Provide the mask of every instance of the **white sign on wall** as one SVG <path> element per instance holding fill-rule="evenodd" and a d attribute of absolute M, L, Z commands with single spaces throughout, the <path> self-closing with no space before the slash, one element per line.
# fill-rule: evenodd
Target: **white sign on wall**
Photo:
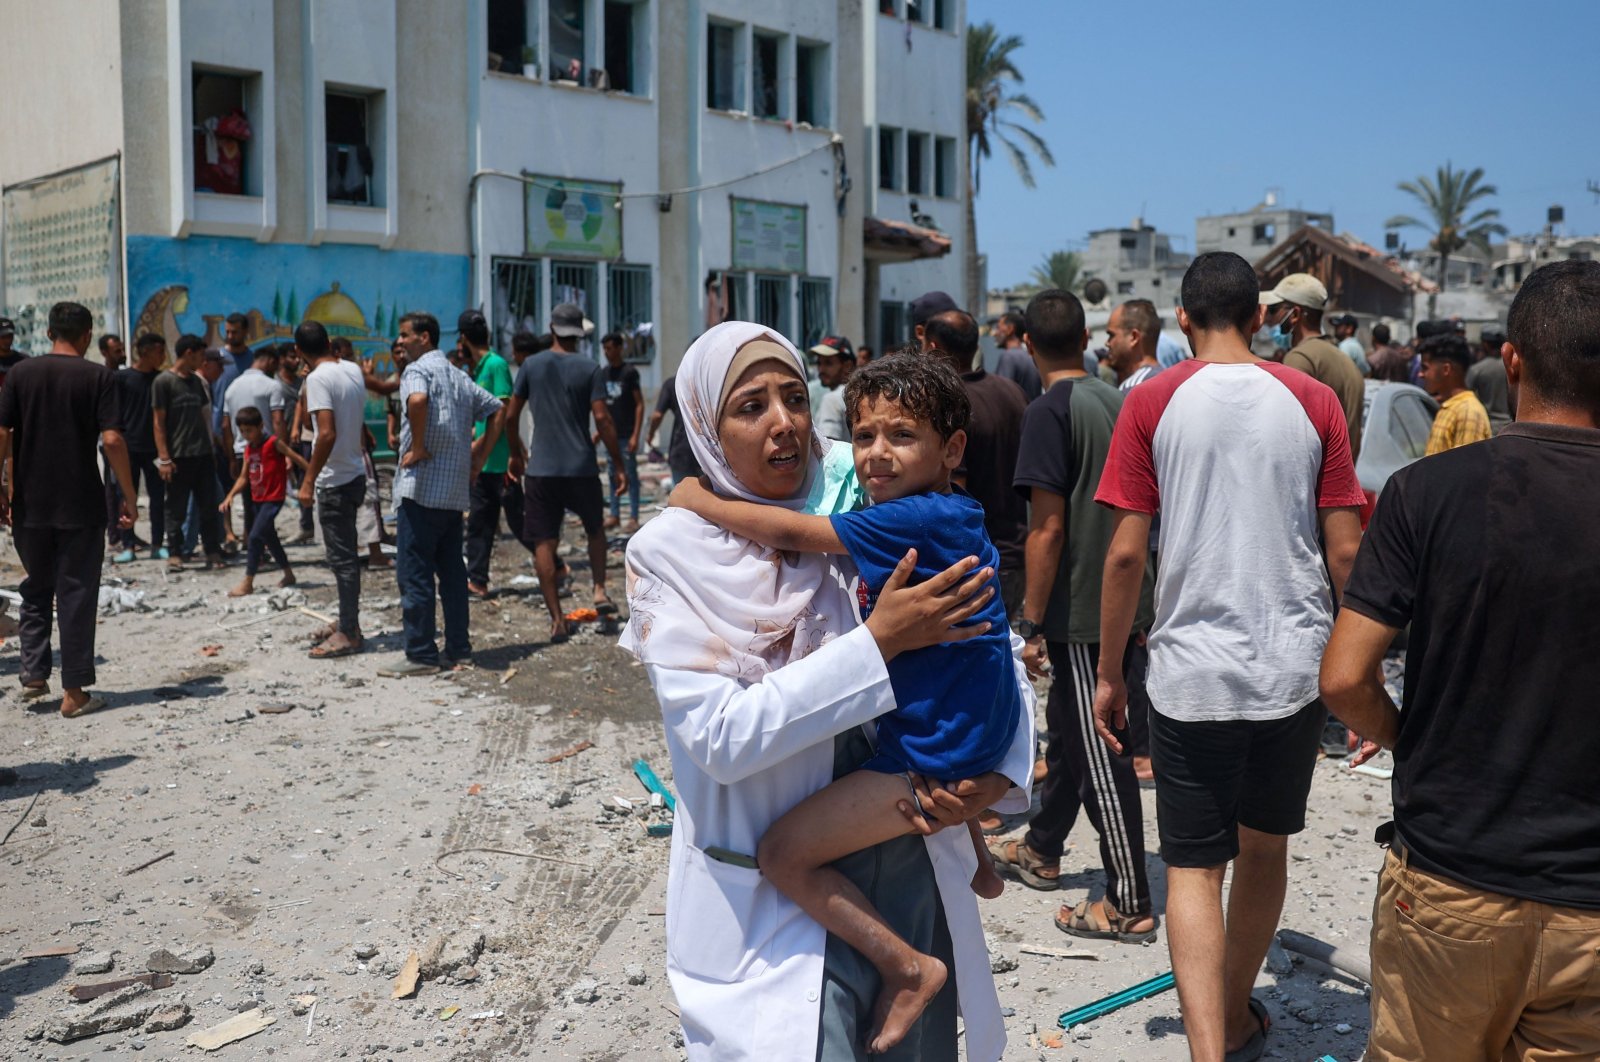
<path fill-rule="evenodd" d="M 94 315 L 96 335 L 121 328 L 121 269 L 119 195 L 119 159 L 115 157 L 5 188 L 3 193 L 4 299 L 0 314 L 14 319 L 18 331 L 15 349 L 34 354 L 46 352 L 50 345 L 46 333 L 50 306 L 59 301 L 74 301 L 86 306 Z"/>

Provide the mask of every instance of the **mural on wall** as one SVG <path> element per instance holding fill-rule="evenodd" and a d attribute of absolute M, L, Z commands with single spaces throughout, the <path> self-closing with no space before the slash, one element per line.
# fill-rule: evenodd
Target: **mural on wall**
<path fill-rule="evenodd" d="M 181 333 L 199 334 L 209 346 L 222 346 L 225 318 L 236 311 L 246 315 L 248 345 L 291 341 L 294 327 L 303 320 L 318 320 L 332 336 L 348 336 L 360 357 L 373 357 L 379 374 L 391 372 L 390 347 L 401 315 L 414 309 L 433 313 L 447 329 L 467 304 L 469 268 L 466 256 L 337 245 L 260 244 L 246 239 L 198 236 L 182 239 L 134 235 L 127 239 L 129 305 L 135 310 L 133 335 L 156 331 L 172 344 Z"/>

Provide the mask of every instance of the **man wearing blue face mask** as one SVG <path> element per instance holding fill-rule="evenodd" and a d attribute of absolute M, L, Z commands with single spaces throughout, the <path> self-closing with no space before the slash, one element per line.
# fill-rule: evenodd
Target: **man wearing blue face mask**
<path fill-rule="evenodd" d="M 1274 328 L 1292 344 L 1281 360 L 1284 365 L 1304 372 L 1333 389 L 1346 415 L 1352 461 L 1358 459 L 1363 417 L 1364 379 L 1353 361 L 1322 332 L 1323 314 L 1328 298 L 1326 287 L 1311 274 L 1295 273 L 1285 277 L 1272 290 L 1260 293 L 1260 304 L 1268 308 L 1264 325 Z M 1285 340 L 1274 337 L 1280 347 Z"/>

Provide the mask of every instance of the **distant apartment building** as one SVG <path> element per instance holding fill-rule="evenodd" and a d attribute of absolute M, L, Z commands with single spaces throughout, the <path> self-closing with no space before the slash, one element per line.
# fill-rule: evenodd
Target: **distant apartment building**
<path fill-rule="evenodd" d="M 1196 219 L 1195 254 L 1217 251 L 1229 251 L 1239 254 L 1253 264 L 1302 227 L 1313 226 L 1332 234 L 1334 230 L 1333 215 L 1280 206 L 1277 192 L 1269 191 L 1261 203 L 1245 212 L 1207 216 Z"/>
<path fill-rule="evenodd" d="M 861 340 L 901 334 L 908 301 L 929 288 L 960 292 L 965 175 L 963 0 L 826 0 L 818 5 L 754 0 L 77 0 L 72 4 L 0 4 L 0 69 L 24 70 L 71 40 L 73 76 L 22 79 L 1 95 L 0 312 L 20 319 L 27 349 L 41 350 L 42 316 L 59 297 L 89 302 L 102 330 L 219 336 L 227 314 L 245 312 L 252 345 L 283 340 L 308 316 L 384 362 L 400 314 L 418 308 L 438 315 L 450 341 L 460 309 L 482 307 L 502 347 L 517 329 L 543 331 L 554 303 L 577 301 L 600 332 L 620 331 L 648 387 L 671 373 L 687 345 L 711 323 L 731 316 L 760 321 L 804 346 L 833 331 Z"/>
<path fill-rule="evenodd" d="M 1138 298 L 1148 299 L 1159 308 L 1170 308 L 1177 303 L 1182 277 L 1192 257 L 1186 253 L 1172 248 L 1172 237 L 1135 218 L 1131 226 L 1091 231 L 1086 249 L 1080 254 L 1080 274 L 1085 282 L 1097 278 L 1106 283 L 1108 300 L 1114 304 Z"/>
<path fill-rule="evenodd" d="M 1590 261 L 1600 259 L 1600 236 L 1559 236 L 1548 230 L 1537 235 L 1509 237 L 1504 244 L 1493 246 L 1492 281 L 1495 287 L 1508 291 L 1516 291 L 1527 276 L 1539 267 L 1558 261 L 1571 260 Z"/>

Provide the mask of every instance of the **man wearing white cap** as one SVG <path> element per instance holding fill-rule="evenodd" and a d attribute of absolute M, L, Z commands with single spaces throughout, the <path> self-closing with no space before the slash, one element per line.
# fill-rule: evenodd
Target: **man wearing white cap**
<path fill-rule="evenodd" d="M 1294 345 L 1282 358 L 1284 365 L 1304 372 L 1334 390 L 1346 415 L 1352 460 L 1359 458 L 1363 413 L 1364 383 L 1361 373 L 1352 360 L 1322 332 L 1323 312 L 1328 301 L 1328 292 L 1322 282 L 1307 273 L 1294 273 L 1283 278 L 1272 290 L 1260 293 L 1260 304 L 1269 308 L 1264 323 L 1289 336 Z"/>

